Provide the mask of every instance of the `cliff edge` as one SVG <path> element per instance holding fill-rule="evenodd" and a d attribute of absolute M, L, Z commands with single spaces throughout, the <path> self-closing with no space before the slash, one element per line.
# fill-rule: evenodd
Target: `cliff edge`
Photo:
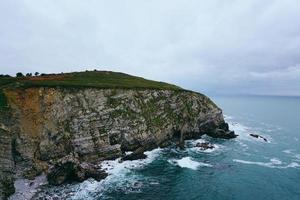
<path fill-rule="evenodd" d="M 50 184 L 60 184 L 70 180 L 81 181 L 90 177 L 100 180 L 105 177 L 105 173 L 96 167 L 103 160 L 119 158 L 127 159 L 142 158 L 144 151 L 159 147 L 163 147 L 173 143 L 181 144 L 186 139 L 198 138 L 205 134 L 214 137 L 229 139 L 235 137 L 234 133 L 228 129 L 228 124 L 224 121 L 221 109 L 216 106 L 209 98 L 199 93 L 185 90 L 173 85 L 152 81 L 120 73 L 108 72 L 85 72 L 80 73 L 16 79 L 12 78 L 3 82 L 0 94 L 0 183 L 0 199 L 4 199 L 14 192 L 13 182 L 17 177 L 32 179 L 42 173 L 46 174 Z M 131 157 L 125 156 L 126 151 L 133 151 Z"/>

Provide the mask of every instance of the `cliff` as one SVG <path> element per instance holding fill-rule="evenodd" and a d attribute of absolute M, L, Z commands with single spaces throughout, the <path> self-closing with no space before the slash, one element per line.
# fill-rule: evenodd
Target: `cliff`
<path fill-rule="evenodd" d="M 223 119 L 222 111 L 208 98 L 201 94 L 181 89 L 171 85 L 144 87 L 139 88 L 127 87 L 92 87 L 88 85 L 84 87 L 53 85 L 30 84 L 21 81 L 2 88 L 6 106 L 2 106 L 0 118 L 0 199 L 13 193 L 14 189 L 12 184 L 15 178 L 23 177 L 31 179 L 42 173 L 46 173 L 51 184 L 60 184 L 73 178 L 80 181 L 90 177 L 98 179 L 105 177 L 104 172 L 98 173 L 95 165 L 103 160 L 121 157 L 127 159 L 138 158 L 142 156 L 144 151 L 174 143 L 181 143 L 185 139 L 198 138 L 205 134 L 215 137 L 226 138 L 235 137 L 234 133 L 228 130 L 228 126 Z M 133 157 L 129 158 L 123 155 L 127 151 L 133 151 Z"/>

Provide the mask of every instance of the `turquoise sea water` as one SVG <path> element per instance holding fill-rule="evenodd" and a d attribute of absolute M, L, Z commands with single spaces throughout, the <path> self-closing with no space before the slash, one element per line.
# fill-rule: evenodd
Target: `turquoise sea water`
<path fill-rule="evenodd" d="M 88 180 L 80 184 L 69 185 L 59 188 L 51 188 L 49 192 L 52 196 L 74 199 L 108 199 L 137 200 L 141 199 L 180 200 L 212 199 L 217 200 L 254 200 L 300 200 L 300 98 L 282 97 L 214 97 L 212 98 L 222 109 L 231 128 L 240 136 L 232 140 L 213 139 L 208 137 L 204 137 L 197 141 L 186 141 L 186 150 L 180 150 L 175 147 L 171 147 L 164 149 L 157 149 L 147 153 L 149 157 L 144 160 L 120 162 L 116 161 L 109 161 L 104 164 L 111 176 L 100 182 Z M 199 141 L 209 141 L 217 147 L 213 150 L 202 151 L 192 146 Z M 259 134 L 267 138 L 268 142 L 248 136 L 251 133 Z"/>

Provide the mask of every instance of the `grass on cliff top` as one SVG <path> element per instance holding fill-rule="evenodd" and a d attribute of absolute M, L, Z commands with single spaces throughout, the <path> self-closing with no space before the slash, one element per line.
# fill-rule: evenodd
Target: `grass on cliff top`
<path fill-rule="evenodd" d="M 139 77 L 133 76 L 126 74 L 117 72 L 105 71 L 86 71 L 84 72 L 79 72 L 56 74 L 50 74 L 41 76 L 27 77 L 0 77 L 0 88 L 6 87 L 13 88 L 19 88 L 42 87 L 66 87 L 79 88 L 84 87 L 107 88 L 133 89 L 150 89 L 183 90 L 178 86 L 162 82 L 155 81 L 149 80 Z"/>

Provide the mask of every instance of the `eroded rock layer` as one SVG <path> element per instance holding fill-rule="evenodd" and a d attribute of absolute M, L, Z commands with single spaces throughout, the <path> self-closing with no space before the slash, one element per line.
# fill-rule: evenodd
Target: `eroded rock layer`
<path fill-rule="evenodd" d="M 122 156 L 125 151 L 135 151 L 142 153 L 146 150 L 168 145 L 173 141 L 181 141 L 185 139 L 198 138 L 205 133 L 214 137 L 229 138 L 234 137 L 233 133 L 228 130 L 228 125 L 224 122 L 222 111 L 208 98 L 202 94 L 186 91 L 162 90 L 96 89 L 43 88 L 36 88 L 5 90 L 5 94 L 11 111 L 1 114 L 0 123 L 0 137 L 1 141 L 0 154 L 1 175 L 0 187 L 3 188 L 3 180 L 13 177 L 20 177 L 33 178 L 42 172 L 46 173 L 65 157 L 75 156 L 79 162 L 95 164 L 107 159 L 112 159 Z M 0 189 L 1 196 L 7 195 L 7 189 Z"/>

